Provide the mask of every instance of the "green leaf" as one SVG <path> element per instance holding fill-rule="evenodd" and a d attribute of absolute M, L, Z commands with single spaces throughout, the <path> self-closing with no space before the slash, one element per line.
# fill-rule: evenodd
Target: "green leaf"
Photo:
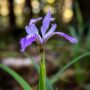
<path fill-rule="evenodd" d="M 83 27 L 83 19 L 81 11 L 77 0 L 75 2 L 75 7 L 76 15 L 78 22 L 80 28 Z"/>
<path fill-rule="evenodd" d="M 49 78 L 46 76 L 46 90 L 54 90 L 53 86 Z M 36 69 L 39 74 L 39 66 L 33 59 L 32 57 L 32 62 Z M 31 58 L 31 57 L 30 56 L 30 58 Z"/>
<path fill-rule="evenodd" d="M 73 64 L 85 57 L 88 56 L 90 56 L 90 52 L 87 52 L 77 57 L 72 60 L 61 69 L 57 74 L 52 77 L 51 82 L 52 84 L 56 82 L 56 81 L 60 79 L 60 77 L 65 70 Z"/>
<path fill-rule="evenodd" d="M 54 90 L 53 86 L 51 82 L 47 76 L 46 77 L 46 90 Z M 36 69 L 39 74 L 39 66 L 33 59 L 32 62 Z"/>
<path fill-rule="evenodd" d="M 47 77 L 46 79 L 46 90 L 54 90 L 53 85 L 52 87 L 51 79 L 50 81 Z"/>
<path fill-rule="evenodd" d="M 76 62 L 75 64 L 74 62 L 74 69 L 77 74 L 75 74 L 76 84 L 77 82 L 78 86 L 83 86 L 85 82 L 86 78 L 86 77 L 85 73 L 78 73 L 83 70 L 82 69 L 80 62 Z"/>
<path fill-rule="evenodd" d="M 90 26 L 89 24 L 89 28 L 86 40 L 86 45 L 89 50 L 90 48 Z"/>
<path fill-rule="evenodd" d="M 46 76 L 46 90 L 54 90 L 53 86 L 50 79 Z M 32 62 L 32 63 L 36 69 L 39 74 L 39 66 L 32 57 L 31 57 L 26 53 L 24 53 L 24 55 L 30 58 Z"/>
<path fill-rule="evenodd" d="M 32 89 L 28 83 L 18 74 L 13 70 L 6 66 L 2 64 L 0 64 L 0 68 L 4 69 L 4 70 L 10 74 L 21 86 L 24 90 L 32 90 Z"/>
<path fill-rule="evenodd" d="M 84 31 L 83 28 L 84 27 L 82 14 L 77 0 L 75 0 L 75 8 L 77 20 L 78 24 L 78 28 L 80 37 L 81 38 Z"/>
<path fill-rule="evenodd" d="M 72 36 L 78 39 L 79 40 L 77 33 L 74 27 L 73 26 L 69 26 L 69 31 L 71 35 Z"/>
<path fill-rule="evenodd" d="M 46 72 L 45 61 L 44 54 L 41 55 L 40 67 L 39 80 L 39 90 L 46 90 Z"/>
<path fill-rule="evenodd" d="M 90 90 L 90 84 L 88 84 L 84 86 L 84 89 L 86 90 Z"/>

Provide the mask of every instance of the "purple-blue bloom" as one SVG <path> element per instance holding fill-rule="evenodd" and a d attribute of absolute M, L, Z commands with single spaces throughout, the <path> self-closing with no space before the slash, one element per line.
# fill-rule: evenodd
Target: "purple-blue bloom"
<path fill-rule="evenodd" d="M 77 39 L 70 36 L 62 32 L 55 32 L 57 26 L 54 22 L 52 25 L 50 29 L 51 30 L 48 30 L 50 23 L 54 21 L 56 19 L 52 17 L 51 18 L 51 14 L 50 11 L 49 11 L 44 18 L 42 22 L 42 25 L 40 29 L 41 29 L 41 35 L 40 35 L 36 26 L 35 23 L 43 19 L 42 18 L 42 17 L 37 18 L 35 19 L 31 19 L 29 23 L 29 26 L 26 26 L 25 29 L 27 33 L 27 35 L 25 37 L 21 38 L 20 42 L 21 46 L 21 51 L 24 52 L 26 48 L 27 47 L 33 43 L 35 41 L 40 44 L 43 45 L 41 44 L 47 43 L 45 42 L 53 36 L 53 35 L 57 35 L 63 37 L 72 43 L 77 43 L 78 42 Z"/>

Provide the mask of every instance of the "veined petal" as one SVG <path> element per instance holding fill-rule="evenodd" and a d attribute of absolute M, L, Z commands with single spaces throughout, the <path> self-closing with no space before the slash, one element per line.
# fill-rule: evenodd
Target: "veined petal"
<path fill-rule="evenodd" d="M 63 37 L 72 43 L 75 43 L 73 44 L 78 43 L 77 39 L 66 34 L 62 32 L 54 32 L 50 34 L 44 39 L 44 43 L 53 36 L 55 35 L 59 35 L 59 36 Z"/>
<path fill-rule="evenodd" d="M 42 20 L 42 17 L 38 17 L 40 18 L 32 19 L 30 20 L 29 25 L 36 23 L 38 21 Z"/>
<path fill-rule="evenodd" d="M 54 21 L 54 17 L 53 19 L 51 16 L 50 10 L 46 15 L 43 20 L 43 23 L 41 27 L 41 31 L 43 38 L 49 26 L 51 21 Z"/>
<path fill-rule="evenodd" d="M 25 27 L 26 31 L 29 35 L 38 34 L 38 30 L 36 26 L 34 25 L 36 24 L 32 24 L 30 25 Z"/>
<path fill-rule="evenodd" d="M 56 24 L 52 24 L 52 26 L 50 30 L 46 33 L 44 38 L 46 38 L 56 30 L 57 25 Z"/>
<path fill-rule="evenodd" d="M 31 36 L 32 35 L 28 35 L 25 37 L 20 39 L 21 48 L 21 52 L 24 52 L 26 48 L 27 47 L 32 44 L 32 41 L 33 43 L 36 39 L 36 36 L 35 35 Z"/>

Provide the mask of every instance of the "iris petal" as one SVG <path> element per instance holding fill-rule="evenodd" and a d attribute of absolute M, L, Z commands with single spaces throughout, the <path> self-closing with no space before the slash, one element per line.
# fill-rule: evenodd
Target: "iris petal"
<path fill-rule="evenodd" d="M 25 36 L 27 37 L 21 38 L 20 42 L 21 46 L 21 52 L 24 52 L 26 48 L 27 47 L 32 44 L 32 41 L 33 43 L 36 39 L 36 36 L 34 35 L 32 36 L 30 35 Z"/>
<path fill-rule="evenodd" d="M 58 35 L 63 37 L 72 43 L 75 43 L 73 44 L 78 43 L 77 39 L 66 34 L 62 32 L 54 32 L 54 34 Z"/>
<path fill-rule="evenodd" d="M 43 23 L 41 27 L 41 31 L 43 38 L 46 32 L 49 27 L 51 21 L 54 21 L 54 17 L 53 19 L 51 16 L 50 10 L 46 15 L 43 20 Z"/>
<path fill-rule="evenodd" d="M 38 34 L 38 30 L 36 26 L 34 25 L 36 24 L 30 24 L 32 25 L 28 26 L 25 27 L 26 31 L 29 35 Z"/>
<path fill-rule="evenodd" d="M 45 39 L 46 38 L 56 30 L 57 25 L 56 24 L 52 24 L 51 28 L 46 34 L 44 38 Z"/>
<path fill-rule="evenodd" d="M 30 20 L 29 25 L 36 23 L 38 21 L 42 20 L 42 17 L 38 17 L 40 18 L 32 19 Z"/>
<path fill-rule="evenodd" d="M 62 32 L 54 32 L 57 26 L 58 25 L 54 24 L 52 25 L 50 30 L 48 32 L 47 30 L 49 27 L 51 21 L 54 21 L 54 18 L 51 17 L 51 15 L 50 11 L 49 11 L 44 18 L 42 23 L 41 30 L 41 35 L 38 33 L 38 30 L 35 24 L 36 22 L 42 19 L 42 17 L 37 18 L 35 19 L 31 19 L 29 23 L 29 26 L 26 26 L 25 28 L 28 35 L 25 36 L 27 37 L 21 38 L 20 42 L 21 46 L 21 51 L 24 52 L 26 48 L 27 47 L 33 43 L 35 41 L 40 44 L 43 45 L 45 43 L 46 43 L 47 40 L 53 36 L 56 35 L 63 37 L 72 43 L 78 43 L 77 39 L 70 36 Z M 42 37 L 40 36 L 42 35 Z"/>
<path fill-rule="evenodd" d="M 59 35 L 59 36 L 63 37 L 72 43 L 75 43 L 73 44 L 78 43 L 77 39 L 70 36 L 62 32 L 52 32 L 54 33 L 50 33 L 44 40 L 44 43 L 53 36 L 55 35 Z"/>

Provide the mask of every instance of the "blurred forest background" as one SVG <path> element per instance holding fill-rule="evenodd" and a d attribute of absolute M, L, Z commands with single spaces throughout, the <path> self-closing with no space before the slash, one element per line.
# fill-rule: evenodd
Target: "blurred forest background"
<path fill-rule="evenodd" d="M 73 45 L 68 42 L 62 38 L 58 37 L 54 37 L 47 42 L 45 46 L 46 55 L 46 59 L 47 75 L 49 78 L 53 79 L 52 77 L 66 64 L 78 56 L 83 54 L 86 53 L 90 52 L 90 4 L 90 0 L 0 0 L 0 63 L 2 63 L 10 67 L 19 73 L 27 82 L 31 84 L 34 89 L 35 90 L 36 90 L 37 85 L 38 81 L 38 75 L 35 68 L 34 67 L 31 62 L 33 56 L 34 61 L 39 64 L 39 59 L 40 59 L 39 55 L 39 51 L 37 46 L 36 43 L 27 48 L 26 53 L 22 54 L 20 51 L 20 46 L 19 42 L 20 38 L 26 35 L 25 31 L 25 27 L 29 22 L 31 18 L 44 17 L 44 16 L 50 8 L 53 17 L 54 16 L 56 18 L 55 21 L 57 23 L 58 27 L 57 26 L 57 31 L 61 31 L 66 33 L 78 39 L 78 43 L 77 45 Z M 86 57 L 85 57 L 80 61 L 74 64 L 65 71 L 62 76 L 61 76 L 52 84 L 55 88 L 55 90 L 90 90 L 90 55 Z M 0 90 L 22 90 L 22 89 L 16 81 L 7 73 L 4 70 L 0 69 Z M 41 23 L 40 21 L 38 24 L 37 22 L 37 26 L 40 27 Z"/>

